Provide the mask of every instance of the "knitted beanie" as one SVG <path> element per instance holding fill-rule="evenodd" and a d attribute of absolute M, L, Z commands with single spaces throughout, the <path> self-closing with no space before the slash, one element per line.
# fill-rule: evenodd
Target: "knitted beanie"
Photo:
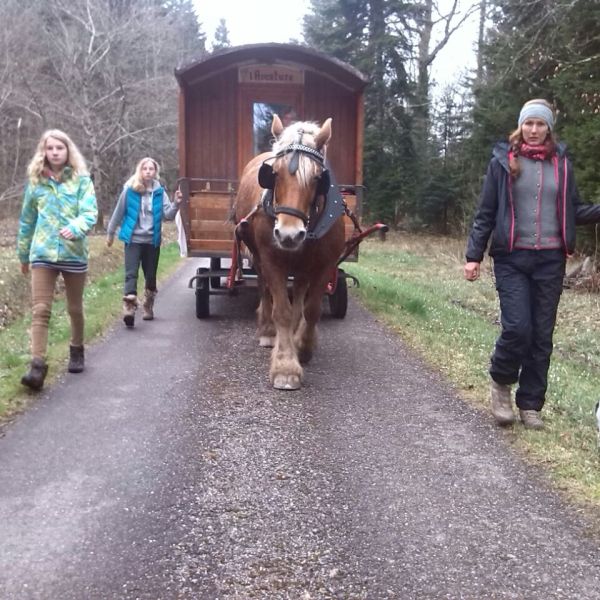
<path fill-rule="evenodd" d="M 551 131 L 554 127 L 554 115 L 552 110 L 542 102 L 535 100 L 531 100 L 524 104 L 520 112 L 518 120 L 518 124 L 520 127 L 527 118 L 538 118 L 544 120 Z"/>

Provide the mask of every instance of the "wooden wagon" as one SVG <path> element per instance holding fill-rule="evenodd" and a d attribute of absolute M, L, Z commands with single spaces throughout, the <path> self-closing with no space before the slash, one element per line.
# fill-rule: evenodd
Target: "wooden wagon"
<path fill-rule="evenodd" d="M 234 245 L 234 225 L 231 219 L 231 211 L 241 173 L 247 162 L 258 153 L 269 150 L 271 121 L 274 112 L 284 119 L 321 121 L 332 116 L 334 134 L 327 151 L 327 157 L 349 211 L 345 218 L 347 240 L 357 237 L 357 219 L 352 216 L 361 214 L 363 199 L 362 149 L 363 145 L 363 92 L 368 78 L 351 66 L 306 47 L 284 44 L 256 44 L 225 49 L 193 64 L 177 70 L 175 74 L 179 85 L 179 183 L 183 196 L 181 215 L 186 238 L 188 256 L 210 258 L 210 267 L 201 267 L 189 282 L 196 290 L 196 314 L 200 319 L 209 316 L 209 295 L 229 292 L 252 278 L 252 268 L 240 269 L 241 276 L 232 280 L 230 271 L 222 266 L 222 259 L 231 258 Z M 340 270 L 336 285 L 329 292 L 329 302 L 332 314 L 341 318 L 346 314 L 347 298 L 346 274 Z M 341 259 L 357 260 L 357 241 Z"/>

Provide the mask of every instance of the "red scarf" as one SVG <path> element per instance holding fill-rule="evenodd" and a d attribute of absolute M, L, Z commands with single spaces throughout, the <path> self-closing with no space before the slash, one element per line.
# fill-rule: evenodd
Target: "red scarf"
<path fill-rule="evenodd" d="M 521 142 L 516 149 L 515 154 L 534 160 L 548 160 L 554 155 L 555 151 L 554 144 L 550 141 L 548 141 L 543 144 L 535 145 L 526 144 L 525 142 Z"/>

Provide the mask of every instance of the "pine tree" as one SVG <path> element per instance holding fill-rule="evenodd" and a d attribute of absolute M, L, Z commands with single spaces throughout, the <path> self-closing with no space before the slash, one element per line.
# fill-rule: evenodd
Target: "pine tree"
<path fill-rule="evenodd" d="M 214 51 L 231 46 L 231 43 L 229 39 L 229 31 L 227 27 L 225 19 L 221 18 L 217 27 L 215 31 L 214 40 L 212 46 L 212 50 Z"/>

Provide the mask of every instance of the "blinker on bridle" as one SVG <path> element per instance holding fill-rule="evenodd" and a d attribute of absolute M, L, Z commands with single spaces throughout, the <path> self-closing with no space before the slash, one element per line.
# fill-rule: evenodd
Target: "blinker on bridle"
<path fill-rule="evenodd" d="M 325 164 L 324 156 L 317 150 L 301 143 L 301 139 L 304 131 L 299 129 L 298 141 L 287 146 L 281 150 L 273 157 L 266 159 L 262 164 L 258 173 L 258 182 L 261 187 L 274 192 L 276 173 L 269 162 L 283 157 L 288 154 L 293 153 L 288 165 L 288 172 L 293 175 L 298 171 L 300 155 L 303 154 L 321 166 L 322 170 L 317 187 L 313 204 L 318 196 L 326 196 L 330 186 L 329 174 Z M 309 216 L 297 209 L 290 207 L 274 205 L 274 193 L 264 193 L 262 205 L 265 211 L 270 217 L 275 218 L 277 214 L 283 213 L 299 218 L 307 226 L 309 222 Z"/>

